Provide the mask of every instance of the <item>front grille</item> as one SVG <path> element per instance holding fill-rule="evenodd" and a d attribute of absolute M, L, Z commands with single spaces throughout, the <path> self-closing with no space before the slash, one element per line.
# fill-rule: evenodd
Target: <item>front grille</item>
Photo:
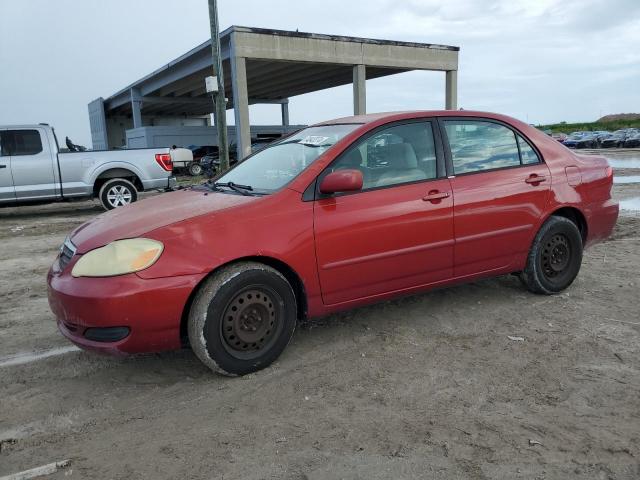
<path fill-rule="evenodd" d="M 73 257 L 75 255 L 76 249 L 75 245 L 67 238 L 60 249 L 59 262 L 61 272 L 66 267 Z"/>

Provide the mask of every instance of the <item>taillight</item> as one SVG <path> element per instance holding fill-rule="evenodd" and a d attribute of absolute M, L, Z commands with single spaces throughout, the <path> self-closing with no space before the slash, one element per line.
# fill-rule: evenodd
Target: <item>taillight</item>
<path fill-rule="evenodd" d="M 156 154 L 155 157 L 157 163 L 166 171 L 171 172 L 173 168 L 173 164 L 172 159 L 170 154 L 166 153 L 164 154 Z"/>
<path fill-rule="evenodd" d="M 605 171 L 605 174 L 607 178 L 609 178 L 613 177 L 613 168 L 610 166 L 608 166 Z"/>

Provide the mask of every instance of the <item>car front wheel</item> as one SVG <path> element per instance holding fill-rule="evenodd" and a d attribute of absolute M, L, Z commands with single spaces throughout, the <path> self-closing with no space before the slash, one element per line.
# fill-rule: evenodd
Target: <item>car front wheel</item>
<path fill-rule="evenodd" d="M 541 294 L 554 294 L 567 288 L 576 278 L 581 266 L 583 248 L 581 234 L 574 222 L 564 217 L 551 216 L 541 227 L 535 238 L 527 259 L 527 264 L 521 275 L 522 282 L 531 292 Z"/>
<path fill-rule="evenodd" d="M 266 367 L 278 358 L 291 339 L 297 322 L 297 311 L 295 295 L 287 279 L 276 270 L 266 265 L 254 262 L 244 262 L 224 267 L 205 281 L 196 294 L 188 317 L 188 334 L 191 347 L 198 358 L 215 372 L 230 376 L 244 375 Z"/>

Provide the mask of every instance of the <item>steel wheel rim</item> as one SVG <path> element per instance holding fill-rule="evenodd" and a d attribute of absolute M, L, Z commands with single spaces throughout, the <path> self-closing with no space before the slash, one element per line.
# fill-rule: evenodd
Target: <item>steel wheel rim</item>
<path fill-rule="evenodd" d="M 543 272 L 547 278 L 554 279 L 563 274 L 567 269 L 571 263 L 572 251 L 570 243 L 567 237 L 562 234 L 555 234 L 548 239 L 544 245 L 542 250 L 541 261 Z"/>
<path fill-rule="evenodd" d="M 222 344 L 229 354 L 240 359 L 251 359 L 259 357 L 275 343 L 283 326 L 284 304 L 279 294 L 269 287 L 261 285 L 248 287 L 237 293 L 230 301 L 225 309 L 221 325 L 221 336 Z"/>
<path fill-rule="evenodd" d="M 110 188 L 107 192 L 107 200 L 110 205 L 115 208 L 117 207 L 126 205 L 131 203 L 132 197 L 132 193 L 128 187 L 121 185 L 115 185 Z"/>
<path fill-rule="evenodd" d="M 191 171 L 193 175 L 200 175 L 202 172 L 202 167 L 199 165 L 194 165 L 191 167 Z"/>

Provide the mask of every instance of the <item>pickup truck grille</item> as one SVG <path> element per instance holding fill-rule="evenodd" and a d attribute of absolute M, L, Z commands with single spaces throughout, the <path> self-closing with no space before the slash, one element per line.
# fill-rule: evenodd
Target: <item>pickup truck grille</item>
<path fill-rule="evenodd" d="M 71 260 L 74 255 L 75 255 L 76 249 L 75 245 L 67 238 L 60 249 L 59 260 L 59 264 L 61 272 L 66 267 Z"/>

